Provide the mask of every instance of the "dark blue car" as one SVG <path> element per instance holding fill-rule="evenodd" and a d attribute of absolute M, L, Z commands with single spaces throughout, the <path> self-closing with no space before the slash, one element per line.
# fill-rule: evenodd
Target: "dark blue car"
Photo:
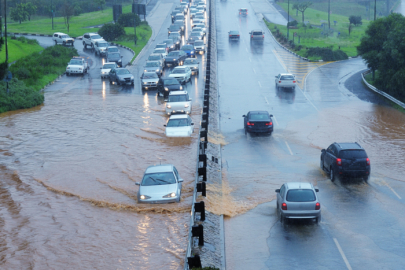
<path fill-rule="evenodd" d="M 196 53 L 193 45 L 187 44 L 188 45 L 183 45 L 180 50 L 184 51 L 187 55 L 187 57 L 196 57 L 195 55 Z"/>

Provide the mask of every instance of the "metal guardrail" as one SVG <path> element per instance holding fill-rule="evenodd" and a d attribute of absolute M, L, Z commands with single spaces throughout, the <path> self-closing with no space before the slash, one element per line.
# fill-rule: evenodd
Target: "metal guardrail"
<path fill-rule="evenodd" d="M 404 109 L 405 109 L 405 103 L 402 102 L 396 99 L 383 91 L 380 90 L 375 87 L 367 82 L 365 78 L 365 75 L 369 74 L 371 71 L 372 70 L 368 70 L 362 73 L 361 74 L 362 79 L 366 86 L 371 90 L 383 96 L 391 101 L 395 103 Z"/>

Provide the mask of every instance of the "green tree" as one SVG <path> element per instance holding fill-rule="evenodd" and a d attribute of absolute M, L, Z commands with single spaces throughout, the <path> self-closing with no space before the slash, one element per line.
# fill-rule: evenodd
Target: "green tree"
<path fill-rule="evenodd" d="M 35 14 L 37 10 L 37 6 L 30 2 L 25 4 L 25 10 L 27 11 L 28 15 L 28 19 L 30 22 L 31 16 Z"/>
<path fill-rule="evenodd" d="M 26 21 L 29 15 L 25 7 L 27 5 L 23 3 L 19 3 L 21 4 L 17 4 L 15 8 L 11 8 L 10 11 L 10 16 L 12 20 L 17 21 L 21 24 L 22 21 Z"/>
<path fill-rule="evenodd" d="M 352 15 L 349 17 L 349 21 L 351 25 L 352 24 L 356 26 L 361 25 L 362 25 L 362 20 L 361 16 L 356 16 Z"/>
<path fill-rule="evenodd" d="M 295 9 L 301 12 L 302 14 L 302 23 L 304 23 L 304 13 L 308 7 L 310 7 L 312 4 L 312 2 L 305 1 L 305 2 L 296 3 L 293 5 L 293 9 Z"/>
<path fill-rule="evenodd" d="M 103 11 L 103 5 L 105 5 L 106 1 L 104 0 L 93 0 L 97 6 L 99 6 L 102 11 Z"/>
<path fill-rule="evenodd" d="M 98 34 L 102 36 L 105 40 L 109 41 L 113 41 L 117 39 L 119 37 L 126 34 L 123 26 L 119 24 L 108 23 L 106 24 L 105 24 L 99 29 Z"/>
<path fill-rule="evenodd" d="M 122 13 L 118 19 L 117 23 L 121 24 L 124 27 L 134 27 L 134 19 L 135 17 L 135 22 L 138 27 L 141 23 L 141 21 L 138 15 L 133 13 L 124 13 L 123 15 Z"/>
<path fill-rule="evenodd" d="M 73 5 L 72 5 L 67 1 L 65 1 L 61 7 L 60 10 L 62 16 L 63 16 L 65 24 L 67 26 L 67 30 L 69 33 L 69 26 L 71 17 L 73 17 L 75 13 L 75 10 Z"/>

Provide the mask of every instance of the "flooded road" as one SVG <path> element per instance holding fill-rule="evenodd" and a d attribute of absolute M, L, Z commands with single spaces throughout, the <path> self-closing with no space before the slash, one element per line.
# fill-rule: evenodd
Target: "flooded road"
<path fill-rule="evenodd" d="M 164 100 L 156 95 L 156 91 L 141 91 L 139 78 L 143 71 L 142 66 L 157 43 L 166 38 L 170 19 L 167 15 L 174 5 L 172 1 L 158 4 L 152 16 L 160 18 L 160 24 L 155 22 L 155 36 L 150 46 L 138 61 L 138 66 L 128 67 L 135 77 L 135 87 L 110 85 L 108 80 L 100 80 L 100 69 L 103 59 L 94 56 L 92 51 L 84 50 L 79 40 L 75 45 L 81 55 L 88 57 L 91 62 L 90 74 L 82 76 L 64 76 L 45 90 L 45 105 L 30 109 L 0 114 L 0 227 L 0 269 L 163 269 L 182 269 L 186 247 L 196 162 L 198 130 L 200 118 L 205 56 L 199 55 L 201 75 L 193 76 L 192 81 L 184 86 L 193 100 L 192 120 L 196 125 L 193 137 L 185 139 L 169 139 L 164 134 L 164 125 L 167 119 Z M 136 199 L 137 187 L 134 182 L 139 181 L 148 165 L 174 163 L 183 179 L 182 198 L 181 203 L 157 205 L 137 204 Z M 41 44 L 49 42 L 43 37 Z"/>

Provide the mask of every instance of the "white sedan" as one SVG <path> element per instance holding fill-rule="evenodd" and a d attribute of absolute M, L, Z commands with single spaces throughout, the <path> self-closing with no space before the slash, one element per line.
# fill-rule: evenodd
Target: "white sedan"
<path fill-rule="evenodd" d="M 194 130 L 194 124 L 191 119 L 189 115 L 185 114 L 182 114 L 178 115 L 171 115 L 166 125 L 163 125 L 166 127 L 165 131 L 165 135 L 168 137 L 191 137 L 192 134 Z"/>
<path fill-rule="evenodd" d="M 178 66 L 173 69 L 171 74 L 168 77 L 175 78 L 180 82 L 178 83 L 184 84 L 189 81 L 191 82 L 191 77 L 192 73 L 191 69 L 187 66 Z"/>
<path fill-rule="evenodd" d="M 109 77 L 109 73 L 111 69 L 115 69 L 118 68 L 117 64 L 114 62 L 108 62 L 104 64 L 103 67 L 99 68 L 101 69 L 101 78 L 104 78 Z"/>
<path fill-rule="evenodd" d="M 297 83 L 297 81 L 294 75 L 292 74 L 283 73 L 276 76 L 274 77 L 276 78 L 275 81 L 276 89 L 281 88 L 290 88 L 294 91 Z"/>
<path fill-rule="evenodd" d="M 163 48 L 157 48 L 151 53 L 156 54 L 161 54 L 164 59 L 167 55 L 167 50 Z"/>

